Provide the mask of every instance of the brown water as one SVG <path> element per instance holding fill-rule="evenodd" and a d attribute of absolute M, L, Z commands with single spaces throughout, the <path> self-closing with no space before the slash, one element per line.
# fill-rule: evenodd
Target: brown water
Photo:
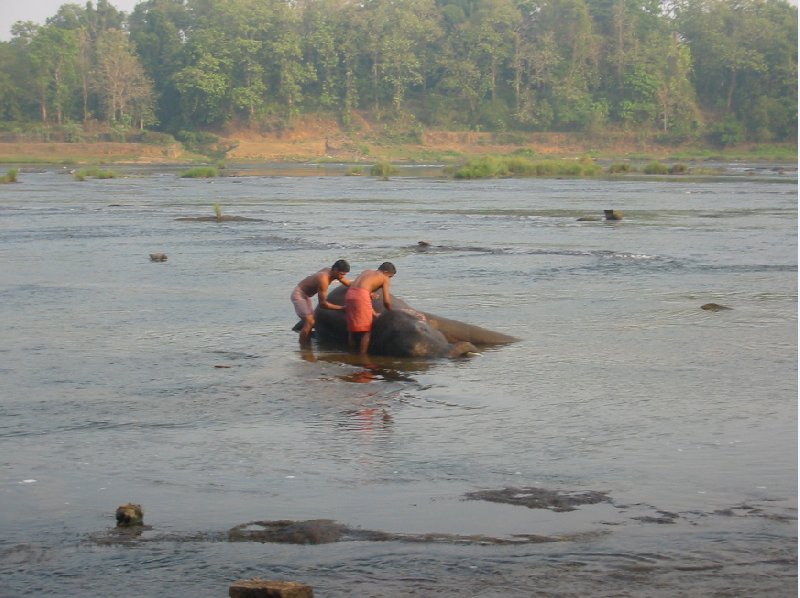
<path fill-rule="evenodd" d="M 414 168 L 389 181 L 343 176 L 333 168 L 298 177 L 265 166 L 247 176 L 203 181 L 181 179 L 172 171 L 131 170 L 125 178 L 80 183 L 54 171 L 21 174 L 21 184 L 0 186 L 0 596 L 225 596 L 231 581 L 256 576 L 309 582 L 318 596 L 755 596 L 792 595 L 797 588 L 797 175 L 724 176 L 713 180 L 540 180 L 446 181 Z M 463 361 L 376 360 L 368 368 L 343 353 L 299 353 L 289 292 L 300 278 L 344 256 L 356 271 L 390 260 L 398 266 L 393 291 L 420 309 L 519 336 L 522 342 Z M 332 519 L 356 529 L 407 535 L 439 533 L 435 542 L 353 540 L 315 546 L 218 541 L 227 529 L 253 520 Z M 604 493 L 608 500 L 561 512 L 466 498 L 475 491 L 530 488 Z M 142 503 L 150 529 L 130 543 L 98 542 L 113 525 L 115 506 L 130 501 Z M 250 222 L 184 222 L 176 218 L 213 215 L 214 202 L 227 214 L 258 219 Z M 576 221 L 609 208 L 625 212 L 621 223 Z M 709 301 L 733 308 L 719 313 L 699 309 Z M 163 264 L 148 261 L 154 251 L 169 255 Z M 546 536 L 551 542 L 528 542 L 525 535 Z M 417 252 L 419 239 L 434 246 Z"/>

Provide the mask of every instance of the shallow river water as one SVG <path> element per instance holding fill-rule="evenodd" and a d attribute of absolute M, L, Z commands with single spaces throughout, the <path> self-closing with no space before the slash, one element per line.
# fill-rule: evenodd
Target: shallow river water
<path fill-rule="evenodd" d="M 451 181 L 411 167 L 390 180 L 343 176 L 343 170 L 302 168 L 302 176 L 274 167 L 208 181 L 179 178 L 177 170 L 131 169 L 118 179 L 77 182 L 57 168 L 20 174 L 20 184 L 0 186 L 0 596 L 225 596 L 233 580 L 257 577 L 308 582 L 318 596 L 787 596 L 797 592 L 797 173 L 707 179 L 527 180 Z M 343 256 L 357 272 L 388 260 L 398 267 L 392 291 L 419 309 L 515 335 L 522 340 L 461 361 L 359 360 L 328 350 L 299 351 L 289 293 L 299 279 Z M 226 541 L 226 530 L 252 521 L 332 519 L 353 529 L 398 533 L 398 538 L 376 542 L 355 537 L 318 545 Z M 526 498 L 533 488 L 560 493 L 593 492 L 601 500 L 566 511 L 484 500 L 469 493 L 506 490 L 505 496 Z M 128 501 L 143 504 L 147 527 L 141 536 L 121 540 L 113 534 L 115 508 Z M 216 202 L 225 214 L 255 219 L 220 223 L 179 220 L 213 215 Z M 576 220 L 612 208 L 625 212 L 621 223 Z M 732 309 L 716 312 L 699 309 L 711 301 Z M 150 262 L 153 252 L 167 253 L 167 262 Z"/>

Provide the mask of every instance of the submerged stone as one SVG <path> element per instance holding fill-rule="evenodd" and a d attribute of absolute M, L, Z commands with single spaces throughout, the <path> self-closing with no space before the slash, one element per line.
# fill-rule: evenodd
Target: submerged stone
<path fill-rule="evenodd" d="M 478 500 L 523 506 L 534 509 L 546 509 L 558 512 L 573 511 L 577 505 L 594 504 L 611 501 L 607 493 L 594 491 L 558 491 L 532 487 L 520 488 L 509 487 L 499 490 L 489 490 L 472 492 L 465 495 L 469 499 Z"/>
<path fill-rule="evenodd" d="M 229 588 L 229 598 L 313 598 L 313 589 L 309 586 L 302 583 L 290 581 L 267 580 L 256 578 L 248 580 L 240 580 L 233 583 Z"/>

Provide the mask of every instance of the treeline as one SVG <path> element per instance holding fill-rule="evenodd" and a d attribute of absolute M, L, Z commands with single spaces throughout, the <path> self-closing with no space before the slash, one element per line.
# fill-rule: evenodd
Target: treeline
<path fill-rule="evenodd" d="M 65 5 L 42 26 L 20 21 L 13 26 L 11 41 L 0 43 L 0 125 L 6 131 L 24 131 L 32 125 L 77 136 L 92 125 L 104 124 L 121 134 L 134 128 L 181 134 L 230 126 L 284 126 L 299 115 L 335 114 L 346 127 L 357 110 L 400 130 L 417 131 L 423 127 L 494 131 L 642 131 L 674 142 L 703 136 L 717 142 L 796 140 L 797 126 L 797 8 L 782 0 L 262 0 L 144 0 L 128 16 L 105 0 Z"/>

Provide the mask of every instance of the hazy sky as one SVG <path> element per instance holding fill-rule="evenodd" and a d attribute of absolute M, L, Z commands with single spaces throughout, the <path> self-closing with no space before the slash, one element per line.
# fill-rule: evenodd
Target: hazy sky
<path fill-rule="evenodd" d="M 0 0 L 0 41 L 9 41 L 11 37 L 10 31 L 13 24 L 18 21 L 32 21 L 39 24 L 43 24 L 47 18 L 55 15 L 63 4 L 73 3 L 84 7 L 87 0 Z M 128 13 L 142 0 L 110 0 L 110 4 L 119 10 Z"/>

